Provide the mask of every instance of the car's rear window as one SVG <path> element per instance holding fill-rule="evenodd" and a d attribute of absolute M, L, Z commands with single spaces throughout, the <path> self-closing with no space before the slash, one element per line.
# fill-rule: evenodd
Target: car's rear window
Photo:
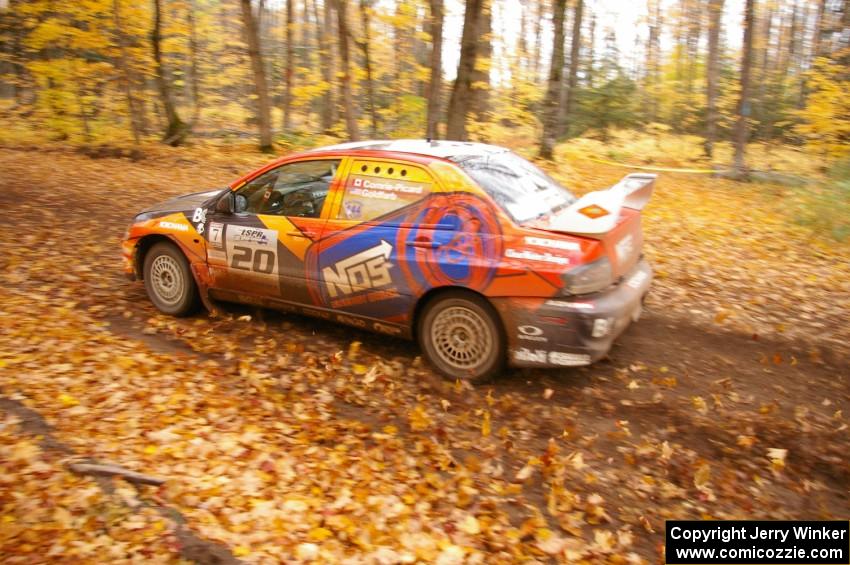
<path fill-rule="evenodd" d="M 533 164 L 512 152 L 505 151 L 501 153 L 474 156 L 464 155 L 453 159 L 463 170 L 485 190 L 502 209 L 518 223 L 523 223 L 537 219 L 558 211 L 572 204 L 577 199 L 572 193 Z"/>

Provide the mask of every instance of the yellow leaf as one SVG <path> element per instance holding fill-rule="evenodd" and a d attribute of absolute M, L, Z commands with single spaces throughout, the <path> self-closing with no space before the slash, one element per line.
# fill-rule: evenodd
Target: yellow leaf
<path fill-rule="evenodd" d="M 490 415 L 489 411 L 485 411 L 483 417 L 481 428 L 481 432 L 482 436 L 487 437 L 491 434 L 491 424 Z"/>
<path fill-rule="evenodd" d="M 153 455 L 157 453 L 158 451 L 158 447 L 154 445 L 149 445 L 144 448 L 143 452 L 148 455 Z"/>
<path fill-rule="evenodd" d="M 313 541 L 323 541 L 333 535 L 329 529 L 321 527 L 311 529 L 307 537 Z"/>
<path fill-rule="evenodd" d="M 63 393 L 58 396 L 61 403 L 66 407 L 75 406 L 79 403 L 74 397 L 64 393 Z"/>
<path fill-rule="evenodd" d="M 785 465 L 785 461 L 788 452 L 787 449 L 775 448 L 769 448 L 767 452 L 767 456 L 771 461 L 771 467 L 774 472 L 778 472 L 784 469 Z"/>
<path fill-rule="evenodd" d="M 236 546 L 233 551 L 233 555 L 236 557 L 242 557 L 246 556 L 250 554 L 250 550 L 248 547 L 242 546 Z"/>
<path fill-rule="evenodd" d="M 415 431 L 422 431 L 427 429 L 432 423 L 431 419 L 424 407 L 419 403 L 409 414 L 408 418 L 411 428 Z"/>
<path fill-rule="evenodd" d="M 697 469 L 694 475 L 694 483 L 695 487 L 701 490 L 706 487 L 710 478 L 711 472 L 710 466 L 707 462 L 703 462 Z"/>
<path fill-rule="evenodd" d="M 707 405 L 704 399 L 700 396 L 692 397 L 692 403 L 695 409 L 702 414 L 706 414 L 708 410 Z"/>
<path fill-rule="evenodd" d="M 464 532 L 470 535 L 478 535 L 481 531 L 480 525 L 476 517 L 472 515 L 468 515 L 463 521 L 460 526 L 460 529 Z"/>

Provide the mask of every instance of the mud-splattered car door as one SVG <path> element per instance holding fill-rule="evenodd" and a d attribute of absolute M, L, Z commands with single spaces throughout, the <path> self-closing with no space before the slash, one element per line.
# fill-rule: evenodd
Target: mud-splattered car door
<path fill-rule="evenodd" d="M 326 158 L 303 160 L 284 164 L 259 175 L 234 191 L 234 214 L 216 213 L 208 220 L 208 259 L 214 289 L 239 294 L 236 298 L 243 301 L 251 296 L 261 296 L 299 303 L 310 302 L 305 280 L 305 260 L 308 248 L 320 237 L 325 221 L 325 204 L 340 172 L 343 158 Z"/>

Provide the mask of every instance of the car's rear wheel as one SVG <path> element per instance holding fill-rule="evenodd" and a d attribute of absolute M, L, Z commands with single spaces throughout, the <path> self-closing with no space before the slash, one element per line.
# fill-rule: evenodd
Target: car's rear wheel
<path fill-rule="evenodd" d="M 182 252 L 170 243 L 162 242 L 152 246 L 145 256 L 143 270 L 146 291 L 153 304 L 164 313 L 179 317 L 189 315 L 197 309 L 199 302 L 198 290 L 191 272 L 188 262 Z"/>
<path fill-rule="evenodd" d="M 417 333 L 420 346 L 427 359 L 439 372 L 448 377 L 463 379 L 472 382 L 483 382 L 495 376 L 503 370 L 505 362 L 505 339 L 498 316 L 490 304 L 476 294 L 453 290 L 439 296 L 426 305 L 419 318 Z"/>

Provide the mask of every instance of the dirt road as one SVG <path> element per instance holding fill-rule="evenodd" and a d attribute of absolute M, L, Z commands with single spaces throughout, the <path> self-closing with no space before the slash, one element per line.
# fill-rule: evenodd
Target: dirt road
<path fill-rule="evenodd" d="M 830 339 L 729 329 L 672 302 L 678 283 L 698 275 L 676 271 L 676 260 L 664 261 L 669 274 L 647 304 L 645 316 L 622 337 L 608 359 L 586 369 L 511 372 L 491 384 L 475 388 L 443 381 L 423 365 L 413 344 L 299 317 L 231 305 L 221 316 L 174 320 L 155 313 L 140 284 L 124 280 L 119 267 L 119 239 L 134 211 L 170 195 L 220 185 L 234 176 L 233 168 L 170 155 L 138 163 L 61 154 L 0 150 L 3 312 L 0 318 L 0 396 L 20 402 L 45 417 L 58 441 L 89 457 L 111 459 L 176 479 L 160 494 L 162 503 L 180 511 L 193 532 L 226 545 L 238 558 L 259 562 L 316 550 L 325 557 L 411 551 L 420 558 L 445 556 L 450 545 L 471 561 L 511 562 L 521 558 L 658 560 L 666 518 L 846 518 L 850 500 L 848 355 Z M 294 492 L 314 513 L 285 528 L 286 516 L 255 512 L 264 502 L 292 513 Z M 262 455 L 284 451 L 293 457 L 291 477 Z M 646 225 L 653 252 L 660 253 L 662 225 Z M 256 436 L 243 449 L 228 445 L 247 430 Z M 256 469 L 266 487 L 246 483 L 246 473 Z M 10 495 L 0 493 L 0 501 L 16 511 Z M 705 296 L 702 310 L 716 311 Z"/>

